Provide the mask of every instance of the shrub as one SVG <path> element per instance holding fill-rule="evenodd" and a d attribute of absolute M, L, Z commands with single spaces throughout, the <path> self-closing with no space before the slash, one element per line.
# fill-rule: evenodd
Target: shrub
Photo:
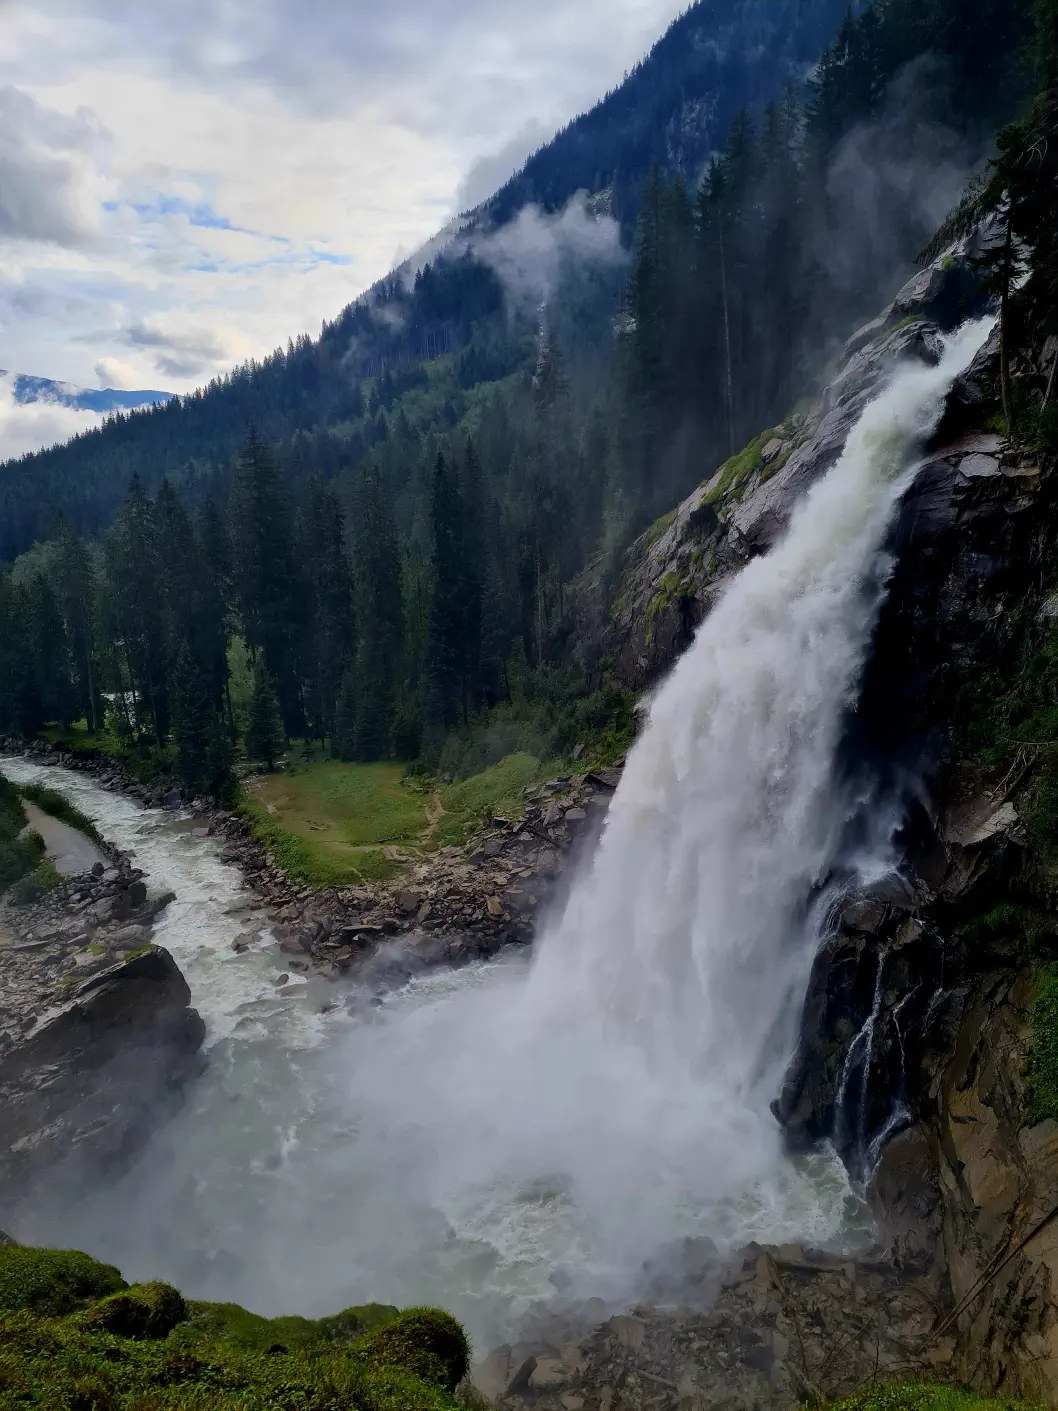
<path fill-rule="evenodd" d="M 10 889 L 10 901 L 19 906 L 29 905 L 38 900 L 61 883 L 61 878 L 53 863 L 47 857 L 41 857 L 30 873 L 19 879 Z"/>

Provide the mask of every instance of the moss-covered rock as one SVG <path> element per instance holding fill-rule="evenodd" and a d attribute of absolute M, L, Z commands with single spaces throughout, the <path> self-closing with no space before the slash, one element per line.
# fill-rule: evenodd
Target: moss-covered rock
<path fill-rule="evenodd" d="M 349 1344 L 366 1332 L 399 1317 L 399 1309 L 389 1305 L 374 1304 L 349 1308 L 337 1314 L 315 1320 L 297 1316 L 283 1316 L 270 1319 L 250 1312 L 236 1304 L 191 1301 L 188 1305 L 187 1319 L 177 1331 L 177 1337 L 189 1343 L 202 1340 L 226 1342 L 250 1350 L 264 1351 L 277 1346 L 292 1350 L 324 1343 Z"/>
<path fill-rule="evenodd" d="M 80 1252 L 41 1249 L 12 1244 L 0 1246 L 0 1312 L 7 1313 L 25 1310 L 42 1317 L 63 1317 L 105 1296 L 125 1290 L 127 1286 L 117 1269 Z"/>
<path fill-rule="evenodd" d="M 108 1296 L 79 1315 L 79 1324 L 88 1331 L 104 1331 L 120 1337 L 158 1339 L 167 1337 L 176 1326 L 187 1319 L 188 1310 L 182 1295 L 168 1283 L 155 1282 L 135 1286 Z"/>
<path fill-rule="evenodd" d="M 367 1334 L 355 1344 L 358 1355 L 371 1366 L 398 1365 L 413 1371 L 424 1380 L 441 1384 L 453 1391 L 469 1369 L 470 1348 L 464 1330 L 450 1315 L 434 1309 L 420 1308 L 406 1311 L 393 1321 Z"/>

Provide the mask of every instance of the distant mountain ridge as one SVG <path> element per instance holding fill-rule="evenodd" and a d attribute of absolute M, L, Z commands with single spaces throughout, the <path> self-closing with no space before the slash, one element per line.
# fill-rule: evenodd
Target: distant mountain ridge
<path fill-rule="evenodd" d="M 173 394 L 163 391 L 150 389 L 138 390 L 124 390 L 111 388 L 93 389 L 42 377 L 12 373 L 0 368 L 0 378 L 12 378 L 15 401 L 20 404 L 29 404 L 42 401 L 55 403 L 72 408 L 104 413 L 120 410 L 130 410 L 163 404 L 171 400 Z"/>

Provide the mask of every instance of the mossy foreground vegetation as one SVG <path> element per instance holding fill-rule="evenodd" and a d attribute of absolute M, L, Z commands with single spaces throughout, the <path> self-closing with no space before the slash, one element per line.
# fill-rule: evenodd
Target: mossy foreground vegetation
<path fill-rule="evenodd" d="M 828 1411 L 1034 1411 L 1026 1403 L 1000 1399 L 983 1398 L 969 1391 L 924 1384 L 898 1383 L 889 1385 L 869 1387 L 830 1407 Z"/>
<path fill-rule="evenodd" d="M 187 1302 L 177 1290 L 164 1282 L 127 1286 L 117 1269 L 80 1253 L 13 1246 L 0 1246 L 0 1409 L 35 1407 L 56 1411 L 326 1411 L 449 1411 L 457 1405 L 453 1393 L 469 1364 L 469 1345 L 460 1324 L 442 1311 L 370 1305 L 316 1321 L 296 1317 L 265 1319 L 234 1305 Z"/>

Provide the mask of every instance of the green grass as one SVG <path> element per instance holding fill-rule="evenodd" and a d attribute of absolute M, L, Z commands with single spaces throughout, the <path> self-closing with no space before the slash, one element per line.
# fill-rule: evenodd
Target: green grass
<path fill-rule="evenodd" d="M 258 840 L 270 848 L 280 865 L 291 875 L 320 887 L 367 881 L 385 881 L 400 868 L 384 856 L 381 844 L 414 841 L 429 824 L 423 796 L 402 783 L 403 767 L 397 763 L 350 764 L 321 760 L 294 772 L 257 777 L 249 782 L 240 811 L 248 818 Z"/>
<path fill-rule="evenodd" d="M 454 1389 L 469 1365 L 469 1347 L 463 1330 L 448 1314 L 432 1309 L 399 1310 L 376 1304 L 317 1320 L 292 1317 L 265 1319 L 230 1304 L 186 1303 L 178 1291 L 167 1284 L 126 1285 L 117 1270 L 79 1253 L 6 1247 L 0 1250 L 0 1411 L 37 1407 L 53 1411 L 455 1411 Z"/>
<path fill-rule="evenodd" d="M 20 795 L 38 806 L 42 811 L 76 829 L 97 843 L 102 841 L 101 836 L 92 821 L 58 791 L 37 785 L 18 785 Z"/>
<path fill-rule="evenodd" d="M 36 867 L 44 850 L 43 840 L 35 833 L 22 835 L 26 820 L 19 792 L 4 775 L 0 773 L 0 895 L 4 894 L 8 889 Z"/>
<path fill-rule="evenodd" d="M 318 887 L 390 881 L 403 865 L 386 858 L 382 844 L 393 843 L 410 853 L 434 851 L 438 847 L 465 844 L 490 813 L 509 818 L 521 817 L 524 788 L 556 772 L 556 765 L 546 766 L 529 753 L 513 753 L 471 778 L 449 785 L 439 784 L 434 777 L 406 777 L 398 764 L 347 764 L 330 761 L 310 764 L 295 773 L 254 778 L 239 811 L 248 819 L 258 840 L 270 849 L 281 867 L 292 876 Z"/>
<path fill-rule="evenodd" d="M 926 1384 L 904 1383 L 893 1383 L 863 1389 L 846 1399 L 831 1404 L 827 1411 L 1033 1411 L 1026 1403 L 1003 1399 L 982 1397 L 968 1390 Z"/>
<path fill-rule="evenodd" d="M 39 900 L 48 892 L 61 884 L 62 879 L 51 860 L 46 857 L 41 857 L 32 870 L 12 885 L 9 892 L 10 901 L 17 906 L 29 905 Z"/>
<path fill-rule="evenodd" d="M 435 838 L 439 845 L 462 845 L 482 823 L 487 813 L 511 819 L 519 819 L 524 808 L 523 789 L 545 777 L 551 772 L 530 754 L 520 753 L 507 756 L 498 763 L 462 782 L 440 788 L 440 794 L 445 811 L 436 829 Z"/>

